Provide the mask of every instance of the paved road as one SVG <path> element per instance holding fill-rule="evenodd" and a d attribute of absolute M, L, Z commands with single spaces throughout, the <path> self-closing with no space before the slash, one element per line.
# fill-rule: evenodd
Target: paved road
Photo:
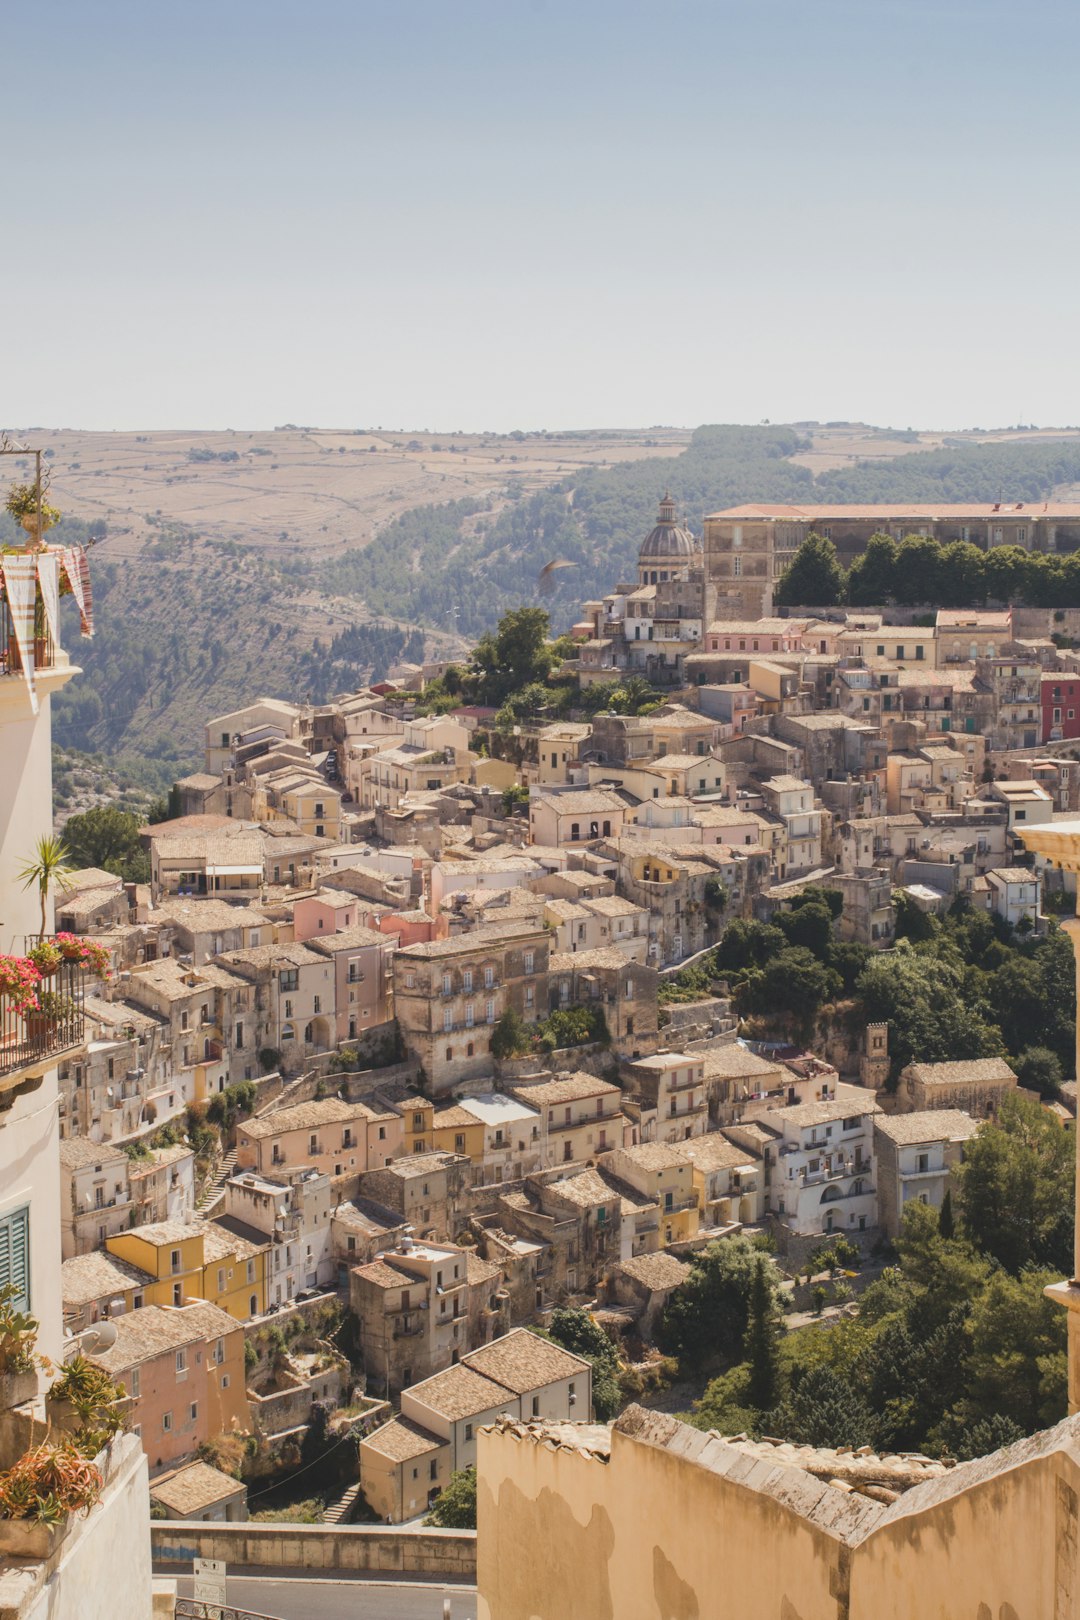
<path fill-rule="evenodd" d="M 478 1605 L 474 1588 L 423 1583 L 387 1583 L 370 1579 L 338 1580 L 311 1580 L 302 1577 L 284 1578 L 275 1574 L 267 1576 L 229 1576 L 227 1594 L 229 1603 L 278 1620 L 443 1620 L 443 1599 L 450 1598 L 452 1620 L 475 1620 Z M 193 1595 L 192 1577 L 179 1576 L 178 1595 L 188 1597 Z"/>

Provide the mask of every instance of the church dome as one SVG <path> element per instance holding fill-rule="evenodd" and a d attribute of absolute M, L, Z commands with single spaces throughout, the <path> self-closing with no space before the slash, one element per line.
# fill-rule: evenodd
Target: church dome
<path fill-rule="evenodd" d="M 666 560 L 684 559 L 688 562 L 702 550 L 700 544 L 689 530 L 677 525 L 675 503 L 668 493 L 660 503 L 657 523 L 642 544 L 639 553 L 639 560 L 662 558 Z"/>

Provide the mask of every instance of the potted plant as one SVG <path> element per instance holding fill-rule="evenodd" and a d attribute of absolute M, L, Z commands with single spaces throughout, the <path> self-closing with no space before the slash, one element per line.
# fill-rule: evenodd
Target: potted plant
<path fill-rule="evenodd" d="M 27 960 L 33 963 L 42 979 L 52 976 L 57 971 L 63 958 L 63 954 L 58 944 L 53 941 L 42 939 L 27 952 Z"/>
<path fill-rule="evenodd" d="M 40 974 L 36 966 L 25 957 L 9 955 L 0 955 L 0 996 L 8 1000 L 17 1014 L 24 1014 L 36 1010 L 38 1005 L 37 992 L 40 981 Z"/>
<path fill-rule="evenodd" d="M 67 1533 L 76 1514 L 87 1515 L 99 1498 L 104 1484 L 102 1471 L 70 1442 L 55 1444 L 45 1442 L 28 1450 L 13 1466 L 0 1474 L 0 1554 L 39 1560 L 49 1558 Z"/>
<path fill-rule="evenodd" d="M 99 978 L 106 980 L 111 979 L 111 955 L 108 947 L 93 939 L 82 939 L 68 932 L 59 932 L 52 943 L 60 950 L 64 960 L 81 963 Z"/>
<path fill-rule="evenodd" d="M 18 1296 L 15 1288 L 9 1284 L 0 1291 L 0 1412 L 33 1398 L 37 1391 L 37 1368 L 40 1362 L 35 1350 L 39 1325 L 37 1319 L 17 1305 Z"/>
<path fill-rule="evenodd" d="M 62 513 L 44 499 L 45 491 L 36 484 L 17 483 L 11 486 L 5 504 L 5 510 L 20 524 L 31 539 L 40 544 L 42 534 L 60 522 Z M 39 492 L 40 496 L 40 526 L 39 521 Z"/>
<path fill-rule="evenodd" d="M 51 1428 L 64 1432 L 84 1456 L 93 1457 L 105 1448 L 114 1436 L 126 1426 L 125 1412 L 128 1399 L 123 1388 L 115 1383 L 106 1371 L 81 1355 L 75 1355 L 46 1393 L 46 1406 Z"/>
<path fill-rule="evenodd" d="M 28 1033 L 33 1039 L 54 1034 L 64 1022 L 75 1018 L 79 1009 L 73 1000 L 56 991 L 39 991 L 37 995 L 37 1009 L 29 1012 L 25 1016 Z"/>

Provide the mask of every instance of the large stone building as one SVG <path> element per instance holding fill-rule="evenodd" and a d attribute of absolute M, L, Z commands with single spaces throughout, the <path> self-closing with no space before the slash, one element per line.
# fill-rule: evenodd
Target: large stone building
<path fill-rule="evenodd" d="M 813 531 L 833 541 L 845 567 L 861 553 L 871 535 L 882 531 L 898 541 L 909 535 L 928 535 L 945 542 L 966 540 L 985 549 L 1007 544 L 1042 552 L 1074 551 L 1080 543 L 1080 504 L 1055 502 L 948 505 L 926 504 L 839 506 L 750 504 L 719 511 L 705 517 L 704 556 L 706 578 L 715 589 L 715 612 L 717 619 L 752 619 L 771 612 L 775 585 L 807 536 Z"/>

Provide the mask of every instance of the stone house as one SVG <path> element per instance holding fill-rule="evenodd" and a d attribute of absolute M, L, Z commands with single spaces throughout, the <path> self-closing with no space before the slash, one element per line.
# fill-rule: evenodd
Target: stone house
<path fill-rule="evenodd" d="M 621 1109 L 622 1093 L 619 1086 L 583 1071 L 546 1079 L 522 1081 L 507 1088 L 510 1095 L 539 1116 L 541 1151 L 545 1167 L 582 1162 L 622 1143 L 625 1125 Z"/>
<path fill-rule="evenodd" d="M 1004 1059 L 990 1058 L 953 1062 L 911 1064 L 901 1071 L 897 1092 L 898 1107 L 905 1112 L 919 1112 L 931 1109 L 960 1110 L 978 1119 L 985 1119 L 996 1114 L 1004 1097 L 1017 1090 L 1017 1077 Z"/>
<path fill-rule="evenodd" d="M 359 1190 L 362 1197 L 376 1202 L 400 1215 L 421 1237 L 450 1236 L 457 1233 L 466 1216 L 472 1176 L 471 1162 L 466 1155 L 446 1152 L 411 1153 L 394 1159 L 380 1169 L 372 1169 L 360 1177 Z"/>
<path fill-rule="evenodd" d="M 655 1205 L 658 1215 L 660 1248 L 696 1237 L 700 1223 L 700 1206 L 695 1186 L 692 1161 L 678 1148 L 658 1142 L 647 1142 L 635 1146 L 617 1149 L 602 1156 L 602 1168 Z"/>
<path fill-rule="evenodd" d="M 122 1386 L 133 1401 L 133 1432 L 140 1437 L 153 1475 L 194 1455 L 201 1444 L 222 1434 L 247 1432 L 250 1422 L 245 1389 L 244 1338 L 240 1324 L 211 1303 L 191 1303 L 177 1309 L 149 1304 L 113 1319 L 118 1334 L 114 1345 L 90 1358 Z"/>
<path fill-rule="evenodd" d="M 241 1171 L 256 1171 L 263 1175 L 280 1174 L 283 1170 L 307 1165 L 334 1177 L 357 1175 L 384 1165 L 399 1151 L 402 1139 L 401 1116 L 394 1110 L 329 1097 L 279 1108 L 237 1124 L 236 1168 Z"/>
<path fill-rule="evenodd" d="M 481 1078 L 491 1073 L 490 1041 L 493 1028 L 503 1014 L 512 1009 L 528 1024 L 545 1015 L 548 998 L 549 933 L 542 927 L 518 922 L 482 927 L 460 936 L 410 946 L 397 952 L 393 960 L 394 1007 L 405 1046 L 422 1066 L 431 1096 L 444 1095 L 461 1081 Z"/>
<path fill-rule="evenodd" d="M 640 1105 L 640 1139 L 642 1143 L 675 1143 L 705 1132 L 708 1127 L 708 1102 L 705 1085 L 703 1056 L 674 1051 L 658 1053 L 628 1062 L 623 1066 L 630 1092 Z"/>
<path fill-rule="evenodd" d="M 120 1149 L 72 1136 L 60 1142 L 61 1252 L 63 1260 L 87 1253 L 101 1246 L 109 1236 L 127 1229 L 133 1222 L 134 1214 L 129 1175 L 130 1163 Z"/>
<path fill-rule="evenodd" d="M 478 1436 L 482 1427 L 504 1412 L 528 1420 L 587 1421 L 591 1415 L 591 1363 L 524 1329 L 515 1329 L 455 1365 L 402 1391 L 401 1415 L 360 1442 L 360 1478 L 368 1503 L 384 1522 L 397 1523 L 424 1510 L 447 1482 L 451 1473 L 476 1464 Z"/>
<path fill-rule="evenodd" d="M 722 1228 L 735 1223 L 746 1225 L 760 1223 L 764 1213 L 764 1167 L 760 1160 L 719 1133 L 709 1133 L 682 1143 L 678 1151 L 690 1162 L 702 1225 Z"/>
<path fill-rule="evenodd" d="M 350 1303 L 359 1320 L 361 1351 L 369 1391 L 377 1389 L 387 1397 L 456 1363 L 471 1347 L 468 1341 L 468 1288 L 466 1251 L 456 1245 L 408 1242 L 405 1246 L 350 1270 Z"/>
<path fill-rule="evenodd" d="M 906 1206 L 913 1202 L 927 1203 L 938 1210 L 951 1183 L 953 1168 L 962 1160 L 964 1145 L 977 1131 L 980 1123 L 969 1114 L 952 1107 L 917 1112 L 874 1117 L 874 1141 L 878 1181 L 879 1221 L 889 1239 L 898 1236 Z"/>
<path fill-rule="evenodd" d="M 572 1007 L 601 1007 L 613 1051 L 618 1055 L 632 1057 L 654 1049 L 657 1041 L 659 1012 L 657 997 L 659 978 L 654 967 L 628 959 L 619 947 L 610 945 L 596 950 L 552 954 L 549 961 L 548 1004 L 551 1012 Z"/>

